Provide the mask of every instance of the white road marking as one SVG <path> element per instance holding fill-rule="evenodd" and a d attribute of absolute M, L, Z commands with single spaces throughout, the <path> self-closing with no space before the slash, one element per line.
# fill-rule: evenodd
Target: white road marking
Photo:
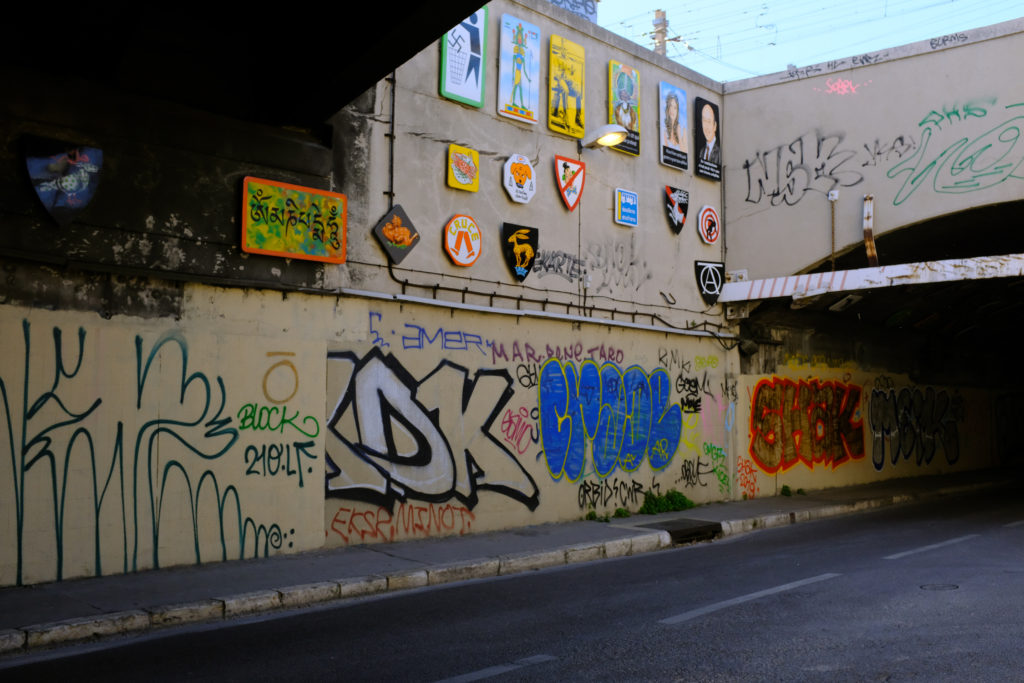
<path fill-rule="evenodd" d="M 883 559 L 890 560 L 899 559 L 910 555 L 928 551 L 950 545 L 958 543 L 978 537 L 980 534 L 971 534 L 952 539 L 939 543 L 924 546 L 884 557 Z"/>
<path fill-rule="evenodd" d="M 1006 528 L 1019 526 L 1024 525 L 1024 520 L 1020 520 L 1015 522 L 1009 523 L 1004 525 Z"/>
<path fill-rule="evenodd" d="M 841 576 L 838 572 L 824 574 L 770 588 L 716 603 L 661 620 L 658 623 L 671 625 L 687 621 L 720 610 L 767 596 L 791 590 L 807 585 Z"/>
<path fill-rule="evenodd" d="M 467 683 L 493 677 L 516 670 L 522 667 L 556 660 L 556 657 L 542 654 L 528 657 L 517 660 L 511 664 L 505 664 L 489 667 L 450 678 L 443 679 L 437 683 Z"/>

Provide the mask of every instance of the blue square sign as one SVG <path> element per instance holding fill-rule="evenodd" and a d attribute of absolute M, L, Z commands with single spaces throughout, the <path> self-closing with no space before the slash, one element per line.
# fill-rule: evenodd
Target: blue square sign
<path fill-rule="evenodd" d="M 638 197 L 637 193 L 627 190 L 618 188 L 615 191 L 615 222 L 621 225 L 632 227 L 638 226 Z"/>

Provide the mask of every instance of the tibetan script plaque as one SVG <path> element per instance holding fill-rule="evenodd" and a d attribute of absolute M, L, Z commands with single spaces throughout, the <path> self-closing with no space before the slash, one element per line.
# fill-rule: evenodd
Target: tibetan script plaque
<path fill-rule="evenodd" d="M 244 180 L 242 230 L 242 248 L 244 252 L 343 264 L 346 259 L 346 233 L 347 197 L 342 194 L 247 176 Z"/>

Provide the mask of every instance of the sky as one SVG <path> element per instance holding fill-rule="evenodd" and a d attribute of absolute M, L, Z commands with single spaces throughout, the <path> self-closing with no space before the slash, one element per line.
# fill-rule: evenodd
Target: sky
<path fill-rule="evenodd" d="M 714 2 L 686 0 L 599 0 L 598 25 L 652 50 L 654 9 L 665 10 L 668 23 L 667 57 L 717 81 L 731 81 L 788 70 L 789 65 L 805 66 L 843 57 L 850 57 L 923 40 L 935 38 L 1024 16 L 1024 4 L 1016 0 L 718 0 Z"/>

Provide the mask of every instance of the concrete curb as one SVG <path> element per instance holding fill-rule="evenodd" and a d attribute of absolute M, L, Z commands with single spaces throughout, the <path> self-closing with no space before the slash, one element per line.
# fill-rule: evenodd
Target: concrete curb
<path fill-rule="evenodd" d="M 165 605 L 148 608 L 152 625 L 157 627 L 164 626 L 170 626 L 193 622 L 205 621 L 223 618 L 224 614 L 224 601 L 212 599 L 188 603 Z"/>
<path fill-rule="evenodd" d="M 499 575 L 500 560 L 496 558 L 486 558 L 482 559 L 433 568 L 427 570 L 428 585 L 435 585 L 466 580 L 493 577 Z"/>
<path fill-rule="evenodd" d="M 756 530 L 827 518 L 860 512 L 890 506 L 916 502 L 939 497 L 967 493 L 997 486 L 998 482 L 983 482 L 974 484 L 956 485 L 930 491 L 911 494 L 895 494 L 860 500 L 852 503 L 823 505 L 805 510 L 786 513 L 765 514 L 760 516 L 721 521 L 723 537 Z"/>
<path fill-rule="evenodd" d="M 141 610 L 88 617 L 0 631 L 0 654 L 31 650 L 166 627 L 221 620 L 279 610 L 306 607 L 333 601 L 461 581 L 513 574 L 557 566 L 644 553 L 671 547 L 668 532 L 657 531 L 598 543 L 573 545 L 556 549 L 479 559 L 398 572 L 382 576 L 366 576 L 245 593 L 186 603 L 162 605 Z"/>
<path fill-rule="evenodd" d="M 214 621 L 284 609 L 301 608 L 335 601 L 427 586 L 519 573 L 556 566 L 641 554 L 673 547 L 668 531 L 651 531 L 640 535 L 594 543 L 577 544 L 554 549 L 466 561 L 383 575 L 371 575 L 281 588 L 197 601 L 66 620 L 0 631 L 0 655 L 21 652 L 171 626 Z M 960 494 L 995 486 L 995 481 L 949 487 L 915 494 L 894 494 L 843 504 L 828 504 L 796 512 L 767 514 L 721 522 L 723 537 L 756 530 L 827 518 L 948 495 Z"/>
<path fill-rule="evenodd" d="M 141 610 L 127 611 L 73 619 L 25 628 L 25 649 L 31 649 L 113 635 L 131 633 L 151 628 L 150 614 Z"/>

